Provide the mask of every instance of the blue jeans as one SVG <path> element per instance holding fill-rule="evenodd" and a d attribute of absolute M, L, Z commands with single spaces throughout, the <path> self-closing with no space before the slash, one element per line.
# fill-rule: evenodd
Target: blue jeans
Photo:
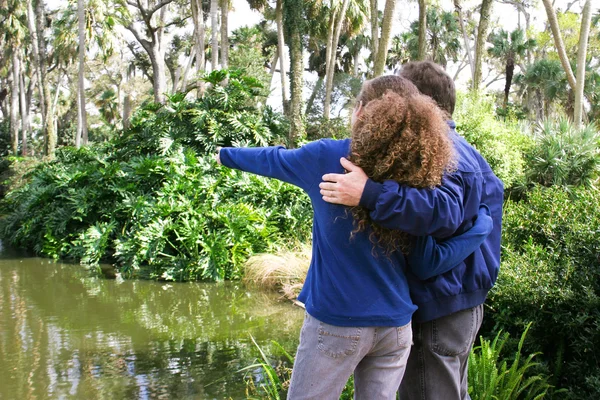
<path fill-rule="evenodd" d="M 288 399 L 292 400 L 309 399 L 328 400 L 326 399 L 338 400 L 349 377 L 354 373 L 355 399 L 395 399 L 398 386 L 404 374 L 412 340 L 412 332 L 410 323 L 402 327 L 342 327 L 326 324 L 306 314 L 300 337 L 300 341 L 293 369 Z"/>
<path fill-rule="evenodd" d="M 409 357 L 406 373 L 400 387 L 399 392 L 401 400 L 469 400 L 467 378 L 469 353 L 474 343 L 483 318 L 483 304 L 435 320 L 423 323 L 413 323 L 414 344 Z"/>

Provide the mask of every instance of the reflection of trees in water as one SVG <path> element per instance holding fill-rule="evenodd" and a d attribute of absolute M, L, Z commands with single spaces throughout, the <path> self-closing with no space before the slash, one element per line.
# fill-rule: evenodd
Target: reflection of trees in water
<path fill-rule="evenodd" d="M 292 352 L 296 345 L 303 312 L 286 303 L 276 302 L 276 295 L 249 290 L 237 283 L 215 284 L 162 284 L 154 282 L 128 281 L 121 283 L 88 277 L 80 273 L 80 268 L 62 264 L 40 265 L 39 260 L 25 260 L 21 263 L 0 261 L 0 398 L 136 398 L 148 396 L 160 398 L 190 398 L 241 396 L 245 386 L 241 375 L 231 373 L 250 365 L 258 353 L 249 338 L 250 332 L 261 345 L 269 348 L 269 339 L 276 339 Z"/>

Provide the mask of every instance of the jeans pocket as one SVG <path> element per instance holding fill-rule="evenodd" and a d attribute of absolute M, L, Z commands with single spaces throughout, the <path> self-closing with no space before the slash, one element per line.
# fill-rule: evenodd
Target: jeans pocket
<path fill-rule="evenodd" d="M 431 321 L 432 337 L 432 351 L 443 356 L 457 356 L 469 352 L 475 339 L 476 334 L 479 326 L 476 307 L 466 310 L 460 311 L 433 321 Z"/>
<path fill-rule="evenodd" d="M 412 334 L 412 327 L 410 322 L 403 326 L 396 328 L 397 334 L 397 341 L 398 347 L 403 348 L 407 348 L 411 346 L 413 342 L 412 339 L 413 335 Z"/>
<path fill-rule="evenodd" d="M 360 338 L 362 329 L 359 327 L 340 327 L 320 322 L 318 332 L 318 350 L 330 357 L 335 358 L 343 357 L 348 355 L 352 355 L 356 352 Z"/>

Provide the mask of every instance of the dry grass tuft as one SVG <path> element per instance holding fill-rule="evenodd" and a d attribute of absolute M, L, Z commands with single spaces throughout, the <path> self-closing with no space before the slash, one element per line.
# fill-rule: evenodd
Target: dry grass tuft
<path fill-rule="evenodd" d="M 311 254 L 310 249 L 303 249 L 299 251 L 284 251 L 278 254 L 258 254 L 249 258 L 245 265 L 245 272 L 243 280 L 246 282 L 260 287 L 279 291 L 287 298 L 291 300 L 296 298 L 303 286 L 310 262 Z"/>

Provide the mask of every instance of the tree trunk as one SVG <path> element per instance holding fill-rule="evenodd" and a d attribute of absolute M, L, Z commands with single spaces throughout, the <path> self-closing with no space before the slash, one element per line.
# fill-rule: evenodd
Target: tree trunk
<path fill-rule="evenodd" d="M 283 0 L 277 0 L 276 5 L 276 19 L 278 43 L 277 48 L 278 55 L 280 66 L 280 76 L 282 92 L 282 104 L 285 116 L 289 114 L 288 93 L 288 86 L 286 70 L 285 49 L 284 31 L 283 22 Z"/>
<path fill-rule="evenodd" d="M 165 100 L 166 86 L 166 68 L 163 55 L 158 46 L 154 46 L 150 55 L 151 62 L 153 69 L 153 79 L 154 97 L 156 103 L 164 104 Z"/>
<path fill-rule="evenodd" d="M 43 34 L 46 22 L 44 3 L 43 1 L 37 1 L 35 9 L 35 22 L 38 42 L 39 58 L 40 71 L 43 97 L 41 100 L 44 104 L 46 112 L 46 116 L 43 122 L 43 131 L 45 135 L 45 146 L 44 150 L 46 156 L 53 158 L 56 150 L 57 138 L 55 127 L 54 114 L 52 107 L 52 103 L 50 90 L 46 68 L 47 63 L 46 48 L 46 42 Z"/>
<path fill-rule="evenodd" d="M 78 0 L 78 14 L 79 54 L 78 89 L 78 112 L 77 129 L 75 145 L 79 148 L 83 140 L 83 145 L 87 145 L 87 119 L 85 106 L 86 106 L 84 81 L 85 63 L 85 9 L 84 0 Z"/>
<path fill-rule="evenodd" d="M 418 0 L 419 6 L 419 25 L 418 48 L 418 60 L 425 60 L 427 48 L 427 22 L 426 18 L 427 0 Z M 435 57 L 435 51 L 434 54 Z"/>
<path fill-rule="evenodd" d="M 25 75 L 23 65 L 21 61 L 21 67 L 19 83 L 21 119 L 22 121 L 21 152 L 23 156 L 28 156 L 28 137 L 30 133 L 31 128 L 29 112 L 29 101 L 25 87 Z"/>
<path fill-rule="evenodd" d="M 565 50 L 556 15 L 550 0 L 542 0 L 546 11 L 557 51 L 562 65 L 567 77 L 568 82 L 572 90 L 576 90 L 576 81 L 574 76 Z"/>
<path fill-rule="evenodd" d="M 131 95 L 128 91 L 125 95 L 123 103 L 123 128 L 126 132 L 130 127 L 130 118 L 132 110 L 132 102 Z M 127 69 L 125 76 L 126 76 L 126 81 L 128 84 L 131 79 L 133 66 L 130 65 Z M 129 85 L 125 86 L 129 88 Z"/>
<path fill-rule="evenodd" d="M 378 45 L 379 41 L 379 31 L 378 8 L 378 0 L 370 0 L 371 22 L 371 58 L 374 64 L 377 56 Z"/>
<path fill-rule="evenodd" d="M 284 20 L 290 55 L 290 81 L 291 85 L 290 114 L 290 134 L 288 140 L 291 147 L 295 146 L 297 140 L 305 136 L 302 113 L 303 79 L 303 46 L 302 42 L 303 26 L 303 7 L 302 2 L 295 0 L 283 0 Z"/>
<path fill-rule="evenodd" d="M 228 52 L 229 48 L 228 37 L 228 22 L 229 4 L 229 0 L 221 0 L 221 25 L 220 29 L 221 35 L 221 68 L 225 69 L 228 68 Z"/>
<path fill-rule="evenodd" d="M 219 30 L 218 25 L 218 6 L 219 0 L 211 0 L 210 6 L 211 26 L 211 70 L 216 70 L 218 65 L 218 34 Z"/>
<path fill-rule="evenodd" d="M 465 51 L 467 55 L 470 68 L 471 78 L 474 82 L 474 63 L 469 40 L 464 22 L 464 18 L 462 10 L 461 0 L 454 0 L 455 9 L 457 13 L 461 31 L 463 36 L 463 40 L 465 48 Z"/>
<path fill-rule="evenodd" d="M 312 107 L 313 107 L 314 101 L 318 92 L 322 86 L 323 84 L 323 77 L 319 76 L 317 82 L 316 80 L 315 85 L 306 105 L 305 114 L 309 114 Z"/>
<path fill-rule="evenodd" d="M 514 55 L 510 54 L 507 58 L 506 67 L 506 81 L 504 91 L 504 103 L 503 107 L 506 109 L 508 104 L 508 99 L 511 85 L 514 72 Z"/>
<path fill-rule="evenodd" d="M 11 87 L 10 116 L 11 148 L 12 154 L 16 156 L 18 153 L 19 125 L 19 82 L 20 78 L 19 77 L 19 59 L 17 51 L 13 51 L 11 58 Z"/>
<path fill-rule="evenodd" d="M 46 111 L 45 104 L 43 100 L 44 99 L 42 73 L 41 74 L 42 67 L 40 59 L 39 41 L 36 24 L 36 18 L 33 9 L 32 0 L 27 0 L 27 17 L 28 29 L 31 36 L 31 41 L 33 49 L 33 55 L 34 67 L 37 77 L 37 81 L 40 100 L 40 108 L 42 121 L 45 121 L 46 117 Z"/>
<path fill-rule="evenodd" d="M 204 19 L 202 5 L 202 0 L 192 0 L 192 15 L 194 22 L 194 30 L 196 54 L 196 76 L 198 86 L 197 93 L 197 98 L 201 98 L 204 92 L 204 82 L 199 78 L 205 73 L 205 32 Z"/>
<path fill-rule="evenodd" d="M 326 62 L 326 89 L 324 107 L 324 118 L 329 121 L 330 115 L 330 109 L 331 97 L 333 86 L 333 82 L 337 52 L 337 47 L 339 40 L 341 30 L 349 3 L 349 0 L 344 0 L 339 14 L 332 11 L 332 19 L 331 23 L 333 23 L 335 27 L 332 33 L 331 41 L 328 41 L 328 47 L 332 46 L 328 52 L 329 57 Z M 332 27 L 330 27 L 330 33 Z"/>
<path fill-rule="evenodd" d="M 479 89 L 479 85 L 481 81 L 482 73 L 483 54 L 485 50 L 485 43 L 487 38 L 487 34 L 489 26 L 490 15 L 492 10 L 493 0 L 483 0 L 481 6 L 480 15 L 480 19 L 478 27 L 478 32 L 476 41 L 474 71 L 474 78 L 472 84 L 472 88 L 476 91 Z"/>
<path fill-rule="evenodd" d="M 396 0 L 386 0 L 386 6 L 385 4 L 384 14 L 381 31 L 381 38 L 378 44 L 378 50 L 374 68 L 373 76 L 377 77 L 383 74 L 387 57 L 387 53 L 391 37 L 391 30 L 395 12 Z"/>
<path fill-rule="evenodd" d="M 581 128 L 583 108 L 583 99 L 585 80 L 586 55 L 592 14 L 591 9 L 591 0 L 587 0 L 583 8 L 582 15 L 577 62 L 577 73 L 575 94 L 574 117 L 574 122 L 576 129 Z"/>

